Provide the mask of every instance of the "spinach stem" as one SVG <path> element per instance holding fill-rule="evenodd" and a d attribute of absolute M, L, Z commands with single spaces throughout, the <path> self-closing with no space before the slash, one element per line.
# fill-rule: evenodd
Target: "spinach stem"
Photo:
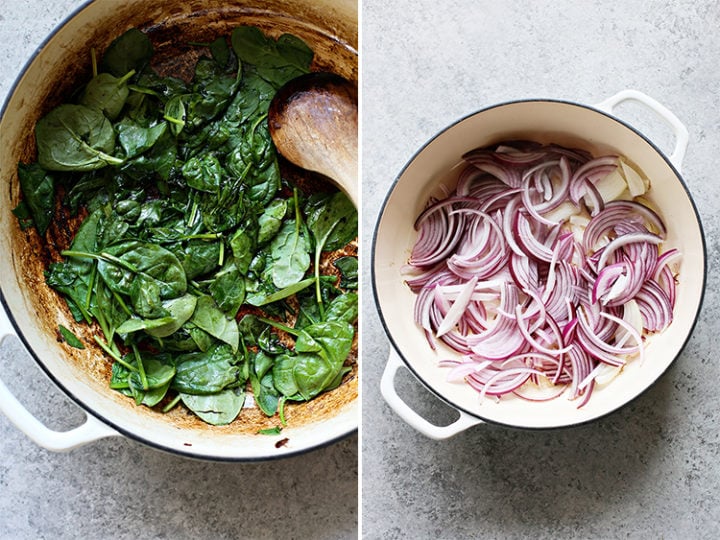
<path fill-rule="evenodd" d="M 105 252 L 98 254 L 72 250 L 64 250 L 60 252 L 64 257 L 79 258 L 84 258 L 107 262 L 123 268 L 131 272 L 136 274 L 140 273 L 140 270 L 132 264 L 110 254 Z"/>
<path fill-rule="evenodd" d="M 121 86 L 123 84 L 128 80 L 134 75 L 135 75 L 136 71 L 134 69 L 130 71 L 125 75 L 122 78 L 118 79 L 117 86 Z"/>
<path fill-rule="evenodd" d="M 87 309 L 82 303 L 80 303 L 73 301 L 73 303 L 77 308 L 80 312 L 83 318 L 87 323 L 88 325 L 92 324 L 92 321 L 94 317 L 90 311 L 88 307 Z"/>
<path fill-rule="evenodd" d="M 278 407 L 278 412 L 281 423 L 283 427 L 287 427 L 287 424 L 284 412 L 285 405 L 286 399 L 286 395 L 285 397 L 284 395 L 280 397 Z"/>
<path fill-rule="evenodd" d="M 310 277 L 268 295 L 261 301 L 255 304 L 256 306 L 260 306 L 284 299 L 312 285 L 315 280 L 315 277 Z"/>
<path fill-rule="evenodd" d="M 105 252 L 100 254 L 103 261 L 109 262 L 118 266 L 124 268 L 133 273 L 138 274 L 140 273 L 140 270 L 132 264 L 121 259 L 115 256 Z"/>
<path fill-rule="evenodd" d="M 93 316 L 88 309 L 81 305 L 75 304 L 77 306 L 88 325 L 92 324 Z"/>
<path fill-rule="evenodd" d="M 243 180 L 244 180 L 247 175 L 248 174 L 252 167 L 252 163 L 249 163 L 245 168 L 242 173 L 240 177 L 241 182 Z"/>
<path fill-rule="evenodd" d="M 140 353 L 136 344 L 134 342 L 132 345 L 133 352 L 136 360 L 137 366 L 141 381 L 144 392 L 145 391 L 149 390 L 149 386 L 146 374 Z"/>
<path fill-rule="evenodd" d="M 165 120 L 173 124 L 185 127 L 185 121 L 181 119 L 177 119 L 167 115 L 168 114 L 164 114 L 163 117 Z"/>
<path fill-rule="evenodd" d="M 118 158 L 96 149 L 79 139 L 78 139 L 82 146 L 92 153 L 96 154 L 96 156 L 100 158 L 108 164 L 111 165 L 120 165 L 124 163 L 124 159 Z"/>
<path fill-rule="evenodd" d="M 136 367 L 123 360 L 122 357 L 109 346 L 100 338 L 95 334 L 94 339 L 99 346 L 110 356 L 124 367 L 130 371 L 137 372 L 138 370 Z"/>
<path fill-rule="evenodd" d="M 114 297 L 119 304 L 122 310 L 129 316 L 133 316 L 133 313 L 127 305 L 125 301 L 123 299 L 116 291 L 112 291 L 112 293 Z"/>
<path fill-rule="evenodd" d="M 97 58 L 96 49 L 93 47 L 91 47 L 90 52 L 91 56 L 91 60 L 93 77 L 97 77 L 98 73 Z"/>
<path fill-rule="evenodd" d="M 299 240 L 300 228 L 300 224 L 302 220 L 302 217 L 300 212 L 298 196 L 298 188 L 294 186 L 293 191 L 293 199 L 295 214 L 295 233 L 296 237 L 295 246 Z"/>
<path fill-rule="evenodd" d="M 273 320 L 261 316 L 257 316 L 257 319 L 265 323 L 270 325 L 275 328 L 282 330 L 287 333 L 296 337 L 300 334 L 298 331 L 288 326 Z"/>
<path fill-rule="evenodd" d="M 163 413 L 167 413 L 179 403 L 181 399 L 181 395 L 179 394 L 175 396 L 172 401 L 167 404 L 162 410 Z"/>
<path fill-rule="evenodd" d="M 320 258 L 321 250 L 316 247 L 314 257 L 314 275 L 315 279 L 316 299 L 320 314 L 322 320 L 325 316 L 320 283 Z"/>
<path fill-rule="evenodd" d="M 192 240 L 196 239 L 203 240 L 214 240 L 218 239 L 222 237 L 222 233 L 198 233 L 200 234 L 185 235 L 180 237 L 180 240 Z"/>
<path fill-rule="evenodd" d="M 98 308 L 96 318 L 102 330 L 106 340 L 110 343 L 113 337 L 108 326 L 104 310 Z M 100 293 L 103 289 L 100 287 L 103 283 L 102 281 L 98 281 L 96 287 L 95 295 L 98 300 L 98 304 L 105 300 L 104 295 L 102 297 Z"/>
<path fill-rule="evenodd" d="M 254 139 L 255 135 L 255 131 L 258 126 L 267 118 L 268 114 L 269 113 L 265 113 L 258 117 L 258 118 L 255 122 L 251 127 L 251 141 Z"/>
<path fill-rule="evenodd" d="M 323 248 L 327 240 L 334 229 L 337 225 L 337 220 L 327 232 L 324 237 L 320 239 L 316 239 L 316 243 L 314 257 L 314 273 L 316 281 L 316 298 L 321 316 L 324 320 L 325 315 L 324 306 L 322 298 L 320 283 L 320 259 Z"/>
<path fill-rule="evenodd" d="M 88 289 L 85 300 L 85 308 L 89 310 L 96 278 L 97 270 L 97 262 L 93 260 L 93 264 L 90 276 L 90 280 L 88 285 Z"/>
<path fill-rule="evenodd" d="M 190 228 L 194 227 L 197 217 L 199 208 L 198 207 L 198 203 L 197 199 L 193 196 L 193 201 L 190 213 L 190 216 L 188 221 L 187 224 Z"/>
<path fill-rule="evenodd" d="M 127 84 L 128 89 L 134 92 L 142 94 L 149 95 L 159 98 L 161 97 L 161 94 L 149 88 L 147 88 L 133 84 Z"/>

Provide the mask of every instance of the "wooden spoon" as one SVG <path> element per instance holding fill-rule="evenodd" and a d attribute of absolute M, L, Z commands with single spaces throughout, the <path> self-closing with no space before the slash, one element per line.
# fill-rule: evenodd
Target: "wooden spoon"
<path fill-rule="evenodd" d="M 347 80 L 335 74 L 323 72 L 313 72 L 291 80 L 278 91 L 271 103 L 268 114 L 270 134 L 279 152 L 291 162 L 305 169 L 321 173 L 343 190 L 357 207 L 358 200 L 358 119 L 357 88 Z"/>

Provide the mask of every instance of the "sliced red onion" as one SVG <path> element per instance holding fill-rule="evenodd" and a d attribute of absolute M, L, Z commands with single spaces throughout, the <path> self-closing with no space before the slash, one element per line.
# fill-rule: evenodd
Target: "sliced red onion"
<path fill-rule="evenodd" d="M 654 232 L 664 240 L 666 233 L 665 225 L 654 211 L 638 202 L 634 201 L 619 200 L 606 203 L 604 209 L 592 218 L 584 231 L 583 246 L 587 252 L 596 250 L 601 239 L 613 234 L 616 226 L 634 220 L 640 220 L 646 227 L 647 232 Z"/>
<path fill-rule="evenodd" d="M 434 350 L 439 342 L 457 352 L 463 360 L 443 360 L 441 366 L 449 368 L 449 381 L 464 381 L 484 396 L 513 395 L 536 402 L 548 399 L 524 393 L 521 388 L 544 381 L 543 386 L 555 387 L 551 399 L 565 393 L 581 407 L 587 403 L 601 376 L 607 382 L 607 370 L 617 370 L 637 357 L 642 366 L 645 335 L 663 330 L 671 323 L 676 294 L 676 275 L 680 254 L 676 249 L 660 252 L 667 232 L 660 215 L 637 199 L 631 200 L 626 188 L 619 200 L 609 200 L 620 192 L 617 156 L 593 157 L 581 150 L 521 141 L 514 141 L 472 151 L 463 156 L 469 165 L 459 174 L 456 190 L 437 200 L 432 199 L 415 223 L 419 234 L 408 263 L 403 269 L 407 284 L 417 296 L 413 315 Z"/>

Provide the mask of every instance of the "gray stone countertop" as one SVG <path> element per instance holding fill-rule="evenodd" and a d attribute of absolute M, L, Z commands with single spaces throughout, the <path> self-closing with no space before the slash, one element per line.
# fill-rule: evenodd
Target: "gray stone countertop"
<path fill-rule="evenodd" d="M 364 0 L 362 24 L 362 129 L 364 294 L 363 331 L 362 531 L 365 538 L 513 539 L 720 538 L 720 365 L 718 361 L 718 271 L 720 184 L 717 171 L 720 142 L 720 8 L 715 1 L 600 0 L 500 1 Z M 695 200 L 705 229 L 708 259 L 708 283 L 701 317 L 683 353 L 655 386 L 625 408 L 597 422 L 572 429 L 548 431 L 524 431 L 489 425 L 477 426 L 445 441 L 434 441 L 421 436 L 394 414 L 380 396 L 379 381 L 388 357 L 389 342 L 382 329 L 371 293 L 370 258 L 372 235 L 382 203 L 397 174 L 420 146 L 454 120 L 491 105 L 524 98 L 553 98 L 593 105 L 625 88 L 639 89 L 670 108 L 690 130 L 690 140 L 682 174 Z M 400 395 L 426 417 L 442 425 L 457 417 L 403 369 L 396 382 Z M 672 139 L 652 113 L 629 107 L 618 109 L 618 116 L 640 129 L 664 151 L 671 149 Z"/>
<path fill-rule="evenodd" d="M 53 453 L 37 447 L 0 414 L 0 538 L 11 540 L 59 539 L 64 538 L 93 539 L 117 538 L 230 539 L 244 538 L 345 539 L 358 538 L 358 438 L 356 434 L 328 447 L 302 455 L 278 461 L 244 464 L 202 462 L 160 452 L 125 438 L 112 437 L 66 453 Z M 26 61 L 48 34 L 84 2 L 76 0 L 7 0 L 0 14 L 0 100 L 4 100 Z M 7 338 L 0 346 L 0 377 L 28 409 L 53 429 L 66 430 L 80 424 L 85 416 L 43 374 L 16 338 Z"/>

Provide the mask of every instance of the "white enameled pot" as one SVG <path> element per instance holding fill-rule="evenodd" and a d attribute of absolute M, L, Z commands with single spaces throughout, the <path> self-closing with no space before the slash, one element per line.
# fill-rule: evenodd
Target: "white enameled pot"
<path fill-rule="evenodd" d="M 484 109 L 452 124 L 424 145 L 410 160 L 397 178 L 382 207 L 374 235 L 372 251 L 372 281 L 375 299 L 382 322 L 391 341 L 391 351 L 381 382 L 381 391 L 386 401 L 402 419 L 429 438 L 444 439 L 485 421 L 520 428 L 553 428 L 582 424 L 607 415 L 634 399 L 654 383 L 668 368 L 679 354 L 691 334 L 701 306 L 706 278 L 706 257 L 703 233 L 699 216 L 680 172 L 688 141 L 688 131 L 673 113 L 652 98 L 638 91 L 626 90 L 593 107 L 559 100 L 527 100 L 504 103 Z M 414 295 L 403 281 L 400 269 L 407 261 L 417 234 L 413 227 L 416 218 L 441 181 L 452 188 L 453 174 L 466 151 L 501 141 L 519 139 L 558 144 L 585 149 L 595 155 L 612 153 L 625 156 L 651 179 L 651 188 L 647 197 L 659 210 L 668 225 L 667 248 L 677 247 L 682 253 L 674 320 L 666 330 L 648 339 L 645 362 L 630 362 L 611 383 L 596 391 L 584 407 L 563 397 L 543 402 L 534 402 L 517 398 L 483 399 L 468 384 L 447 382 L 445 370 L 438 367 L 438 360 L 455 356 L 449 349 L 441 347 L 433 352 L 413 318 Z M 457 420 L 446 426 L 437 426 L 423 418 L 399 397 L 394 385 L 395 375 L 400 367 L 406 367 L 433 393 L 459 412 Z M 661 117 L 674 135 L 674 148 L 668 157 L 641 133 L 615 116 L 617 106 L 627 100 L 638 103 Z"/>
<path fill-rule="evenodd" d="M 35 152 L 33 127 L 36 121 L 84 80 L 90 79 L 90 49 L 104 50 L 112 39 L 133 26 L 147 30 L 161 59 L 170 62 L 179 57 L 185 42 L 208 42 L 242 24 L 256 25 L 275 37 L 288 31 L 304 39 L 316 51 L 314 69 L 333 71 L 357 83 L 358 74 L 358 40 L 357 3 L 353 0 L 160 0 L 149 2 L 142 0 L 94 0 L 79 8 L 43 42 L 20 74 L 2 110 L 0 121 L 0 340 L 9 335 L 17 335 L 45 373 L 88 414 L 84 425 L 65 433 L 50 430 L 31 415 L 0 380 L 0 410 L 22 431 L 44 448 L 65 451 L 103 437 L 123 435 L 160 449 L 199 458 L 234 461 L 271 459 L 296 454 L 327 445 L 357 431 L 359 415 L 357 370 L 337 389 L 288 410 L 288 425 L 279 436 L 256 435 L 259 428 L 270 426 L 261 413 L 249 411 L 249 420 L 222 427 L 207 426 L 178 408 L 165 415 L 135 405 L 129 399 L 108 388 L 108 363 L 98 347 L 89 346 L 84 350 L 71 349 L 56 338 L 59 323 L 74 329 L 74 322 L 62 300 L 44 284 L 43 272 L 45 265 L 42 242 L 35 231 L 21 231 L 12 211 L 20 199 L 16 170 L 19 161 L 32 161 Z"/>

